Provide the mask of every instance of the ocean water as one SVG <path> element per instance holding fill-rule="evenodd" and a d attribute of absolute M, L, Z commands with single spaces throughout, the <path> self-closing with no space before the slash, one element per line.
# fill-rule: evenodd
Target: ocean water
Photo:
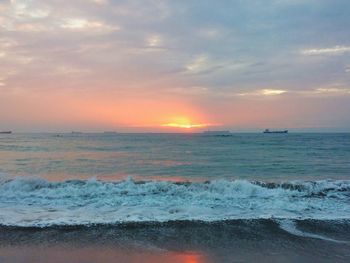
<path fill-rule="evenodd" d="M 209 136 L 201 134 L 118 134 L 114 135 L 102 134 L 61 134 L 59 138 L 52 134 L 26 134 L 0 135 L 0 173 L 12 176 L 37 176 L 52 181 L 68 179 L 86 179 L 97 178 L 109 181 L 116 179 L 124 179 L 130 176 L 139 179 L 180 180 L 214 180 L 223 179 L 234 180 L 239 179 L 243 180 L 270 181 L 274 182 L 281 181 L 299 180 L 350 179 L 350 133 L 346 134 L 235 134 L 231 137 Z"/>
<path fill-rule="evenodd" d="M 350 241 L 350 134 L 235 134 L 225 137 L 200 134 L 59 134 L 1 134 L 0 140 L 0 239 L 6 243 L 28 239 L 27 232 L 19 232 L 26 228 L 55 229 L 63 236 L 74 228 L 80 235 L 87 235 L 93 243 L 97 230 L 112 233 L 111 241 L 136 231 L 136 238 L 144 240 L 145 236 L 135 230 L 135 226 L 141 227 L 151 237 L 156 229 L 164 242 L 146 240 L 150 245 L 164 248 L 166 237 L 178 238 L 178 244 L 185 241 L 177 233 L 185 228 L 191 233 L 197 229 L 203 229 L 197 235 L 197 239 L 209 231 L 212 235 L 225 229 L 231 233 L 223 240 L 215 240 L 223 248 L 226 242 L 239 244 L 242 236 L 256 241 L 256 235 L 265 234 L 264 240 L 274 240 L 272 248 L 281 245 L 280 250 L 286 247 L 281 240 L 289 240 L 294 247 L 301 246 L 305 250 L 300 240 L 316 240 L 338 245 L 339 262 L 349 260 Z M 41 234 L 35 231 L 28 242 L 40 239 Z M 194 245 L 198 241 L 195 237 L 187 246 Z M 87 228 L 93 231 L 88 234 L 79 227 Z M 310 243 L 311 249 L 321 246 Z M 44 239 L 56 241 L 56 236 Z M 203 248 L 203 244 L 199 242 L 199 247 Z M 50 229 L 48 236 L 53 235 Z"/>
<path fill-rule="evenodd" d="M 37 226 L 123 223 L 128 222 L 163 222 L 175 220 L 195 220 L 212 221 L 246 219 L 306 219 L 327 220 L 350 219 L 350 134 L 234 134 L 228 137 L 199 134 L 59 134 L 14 134 L 0 136 L 0 224 L 10 226 Z"/>

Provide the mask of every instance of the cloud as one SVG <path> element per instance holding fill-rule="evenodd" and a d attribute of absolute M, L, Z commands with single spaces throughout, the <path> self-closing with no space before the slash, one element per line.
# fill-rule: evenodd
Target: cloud
<path fill-rule="evenodd" d="M 14 76 L 17 72 L 18 71 L 12 68 L 5 68 L 7 69 L 0 68 L 0 77 L 1 81 L 3 81 L 9 77 Z"/>
<path fill-rule="evenodd" d="M 97 9 L 95 5 L 83 5 L 84 1 L 75 1 L 71 3 L 63 1 L 46 1 L 38 0 L 34 1 L 28 0 L 12 0 L 5 5 L 0 3 L 0 29 L 2 28 L 7 31 L 28 32 L 53 32 L 58 30 L 59 28 L 74 31 L 78 31 L 89 30 L 95 32 L 109 32 L 120 29 L 120 27 L 114 23 L 110 24 L 99 18 L 99 16 L 93 15 L 94 9 Z M 99 5 L 104 6 L 108 4 L 108 1 L 102 0 L 89 0 L 89 1 Z"/>
<path fill-rule="evenodd" d="M 346 94 L 350 94 L 350 89 L 348 88 L 337 88 L 332 87 L 328 88 L 318 88 L 314 90 L 314 93 L 319 94 L 339 94 L 337 95 Z"/>
<path fill-rule="evenodd" d="M 288 92 L 287 90 L 277 89 L 259 89 L 261 90 L 257 90 L 249 92 L 242 93 L 238 93 L 239 96 L 274 96 L 281 95 Z"/>
<path fill-rule="evenodd" d="M 83 18 L 67 18 L 62 21 L 62 22 L 60 26 L 64 29 L 75 30 L 88 30 L 109 31 L 118 30 L 121 29 L 117 26 L 111 26 L 101 21 L 95 20 L 90 20 Z"/>
<path fill-rule="evenodd" d="M 96 4 L 101 5 L 105 5 L 109 3 L 108 0 L 89 0 Z"/>
<path fill-rule="evenodd" d="M 222 33 L 220 29 L 214 28 L 203 28 L 199 30 L 197 34 L 201 37 L 207 39 L 217 39 L 221 37 L 222 35 Z"/>
<path fill-rule="evenodd" d="M 48 17 L 51 11 L 50 8 L 45 5 L 44 2 L 34 1 L 15 0 L 11 0 L 11 5 L 12 11 L 11 15 L 15 17 L 15 18 L 24 19 L 36 19 Z"/>
<path fill-rule="evenodd" d="M 15 40 L 7 37 L 0 37 L 0 49 L 9 49 L 14 47 L 18 45 L 18 41 Z"/>
<path fill-rule="evenodd" d="M 39 87 L 48 92 L 58 90 L 80 91 L 86 89 L 95 94 L 124 94 L 117 98 L 137 96 L 153 99 L 159 96 L 176 98 L 200 105 L 210 113 L 217 101 L 227 99 L 231 102 L 246 103 L 269 103 L 296 100 L 327 100 L 349 100 L 348 94 L 350 67 L 348 57 L 350 53 L 349 17 L 350 0 L 339 0 L 336 5 L 328 1 L 279 0 L 263 1 L 214 1 L 208 0 L 194 1 L 142 0 L 20 0 L 0 1 L 0 76 L 7 87 L 22 89 L 29 94 L 38 92 Z M 342 83 L 338 87 L 331 83 Z"/>
<path fill-rule="evenodd" d="M 291 93 L 297 96 L 310 97 L 338 97 L 342 97 L 345 95 L 349 95 L 350 93 L 350 88 L 348 88 L 339 83 L 337 84 L 331 85 L 328 87 L 318 87 L 310 89 L 299 90 L 293 91 Z"/>
<path fill-rule="evenodd" d="M 210 68 L 208 56 L 204 54 L 196 57 L 185 66 L 185 69 L 190 73 L 198 73 L 202 71 L 204 71 Z"/>
<path fill-rule="evenodd" d="M 169 92 L 177 94 L 186 95 L 196 95 L 194 96 L 204 95 L 208 94 L 209 89 L 207 87 L 197 86 L 193 86 L 189 87 L 171 87 L 173 88 L 169 89 Z"/>
<path fill-rule="evenodd" d="M 163 40 L 161 36 L 159 35 L 153 35 L 149 36 L 146 40 L 146 43 L 148 47 L 158 47 L 162 46 L 163 42 Z"/>
<path fill-rule="evenodd" d="M 219 95 L 222 97 L 228 96 L 233 97 L 249 97 L 256 98 L 273 97 L 277 97 L 287 94 L 291 97 L 297 98 L 314 96 L 312 97 L 323 96 L 321 97 L 330 96 L 341 96 L 350 94 L 350 88 L 333 86 L 328 87 L 323 87 L 308 89 L 292 90 L 294 89 L 258 89 L 245 92 L 235 92 L 237 91 L 230 92 L 228 88 L 223 91 L 218 91 L 210 94 L 213 96 L 214 94 Z"/>
<path fill-rule="evenodd" d="M 264 89 L 260 91 L 261 94 L 265 96 L 272 96 L 279 95 L 283 94 L 287 92 L 286 90 L 274 89 Z"/>
<path fill-rule="evenodd" d="M 196 56 L 186 63 L 184 67 L 186 73 L 193 74 L 201 74 L 205 75 L 211 73 L 216 73 L 220 71 L 225 72 L 233 72 L 244 68 L 250 65 L 248 64 L 250 63 L 244 62 L 235 61 L 228 59 L 212 58 L 207 54 L 202 54 Z"/>
<path fill-rule="evenodd" d="M 30 32 L 41 32 L 50 30 L 50 29 L 47 25 L 40 23 L 19 23 L 21 24 L 17 24 L 11 28 L 11 31 Z"/>
<path fill-rule="evenodd" d="M 114 5 L 110 7 L 111 12 L 119 17 L 123 17 L 132 22 L 134 19 L 144 25 L 154 22 L 158 23 L 165 20 L 171 16 L 173 10 L 170 5 L 170 1 L 156 0 L 135 0 L 131 1 L 119 1 L 119 3 Z"/>
<path fill-rule="evenodd" d="M 301 51 L 301 54 L 306 55 L 337 55 L 346 53 L 350 52 L 350 46 L 338 46 L 340 45 L 329 48 L 322 48 L 316 49 L 318 48 L 312 49 L 306 49 Z"/>
<path fill-rule="evenodd" d="M 55 74 L 62 75 L 71 75 L 76 77 L 77 75 L 86 74 L 90 73 L 91 71 L 87 69 L 75 67 L 70 65 L 59 65 L 61 66 L 57 66 L 54 72 Z"/>

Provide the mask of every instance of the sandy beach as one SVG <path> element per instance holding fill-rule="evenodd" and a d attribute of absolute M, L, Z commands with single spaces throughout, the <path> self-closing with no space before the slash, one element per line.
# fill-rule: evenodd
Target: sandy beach
<path fill-rule="evenodd" d="M 237 221 L 211 224 L 196 222 L 188 223 L 180 222 L 166 223 L 159 225 L 150 224 L 115 226 L 107 226 L 36 229 L 37 228 L 22 229 L 4 228 L 0 229 L 0 262 L 13 263 L 64 263 L 68 262 L 85 263 L 133 262 L 156 263 L 166 262 L 185 263 L 263 262 L 350 262 L 350 243 L 341 241 L 349 236 L 348 223 L 331 223 L 322 230 L 333 237 L 332 241 L 315 238 L 296 236 L 280 229 L 276 223 L 268 220 L 249 222 Z M 312 222 L 301 222 L 300 227 L 310 230 L 316 225 Z M 335 229 L 343 231 L 336 233 Z"/>

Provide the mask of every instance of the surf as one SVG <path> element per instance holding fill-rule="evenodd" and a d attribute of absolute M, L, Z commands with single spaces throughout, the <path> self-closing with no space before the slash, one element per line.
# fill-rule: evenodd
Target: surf
<path fill-rule="evenodd" d="M 298 181 L 279 183 L 269 183 L 257 181 L 233 180 L 217 180 L 202 182 L 137 181 L 130 178 L 126 180 L 109 182 L 94 179 L 86 180 L 70 180 L 62 182 L 50 182 L 41 178 L 29 177 L 4 178 L 0 178 L 0 224 L 4 226 L 23 226 L 30 227 L 35 226 L 72 225 L 111 224 L 139 222 L 198 221 L 208 222 L 243 219 L 304 219 L 333 220 L 350 219 L 350 181 L 344 180 Z"/>

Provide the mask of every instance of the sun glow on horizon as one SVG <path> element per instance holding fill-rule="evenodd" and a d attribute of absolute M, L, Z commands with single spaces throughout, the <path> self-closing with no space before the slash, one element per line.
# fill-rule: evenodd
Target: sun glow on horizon
<path fill-rule="evenodd" d="M 188 129 L 195 128 L 200 128 L 210 126 L 206 124 L 187 124 L 171 123 L 166 123 L 168 124 L 163 124 L 160 126 L 165 127 L 182 128 Z"/>
<path fill-rule="evenodd" d="M 198 128 L 202 128 L 210 126 L 209 124 L 203 123 L 194 123 L 187 118 L 186 118 L 180 117 L 182 118 L 178 118 L 172 119 L 174 120 L 168 123 L 162 124 L 160 125 L 163 127 L 168 127 L 185 129 Z"/>

